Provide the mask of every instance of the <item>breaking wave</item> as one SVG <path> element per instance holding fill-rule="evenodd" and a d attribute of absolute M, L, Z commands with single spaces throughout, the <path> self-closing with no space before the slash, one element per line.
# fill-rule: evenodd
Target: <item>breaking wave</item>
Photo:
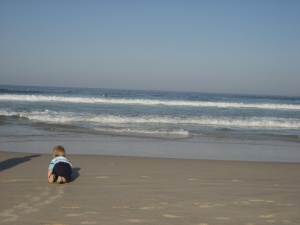
<path fill-rule="evenodd" d="M 0 95 L 0 101 L 7 101 L 14 102 L 12 101 L 27 102 L 53 102 L 72 103 L 95 104 L 118 104 L 158 106 L 166 106 L 189 107 L 203 107 L 226 108 L 255 108 L 259 109 L 282 110 L 300 110 L 300 105 L 286 104 L 256 103 L 256 104 L 247 103 L 229 102 L 197 101 L 165 100 L 141 99 L 133 99 L 111 98 L 101 97 L 97 98 L 91 97 L 69 97 L 55 96 L 33 95 L 25 95 L 9 94 Z"/>
<path fill-rule="evenodd" d="M 123 116 L 103 115 L 99 115 L 86 113 L 62 112 L 50 111 L 50 110 L 26 112 L 15 112 L 3 110 L 0 110 L 0 116 L 17 117 L 34 121 L 49 123 L 80 123 L 89 124 L 120 125 L 124 124 L 141 125 L 176 125 L 199 126 L 207 126 L 231 128 L 232 127 L 259 129 L 300 129 L 300 119 L 292 119 L 269 117 L 250 117 L 246 118 L 214 117 L 205 116 L 184 118 L 180 117 L 162 116 L 152 115 L 154 116 Z"/>

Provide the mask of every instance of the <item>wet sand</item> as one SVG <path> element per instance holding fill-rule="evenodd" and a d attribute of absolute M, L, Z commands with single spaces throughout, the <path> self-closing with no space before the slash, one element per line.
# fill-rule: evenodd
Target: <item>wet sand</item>
<path fill-rule="evenodd" d="M 0 224 L 96 224 L 107 225 L 130 224 L 189 224 L 198 225 L 239 224 L 247 225 L 272 224 L 285 225 L 300 224 L 300 163 L 250 162 L 154 158 L 89 155 L 67 155 L 73 165 L 73 181 L 67 184 L 50 184 L 47 180 L 47 168 L 52 155 L 8 152 L 2 151 L 0 155 L 0 181 L 1 185 L 0 200 Z"/>

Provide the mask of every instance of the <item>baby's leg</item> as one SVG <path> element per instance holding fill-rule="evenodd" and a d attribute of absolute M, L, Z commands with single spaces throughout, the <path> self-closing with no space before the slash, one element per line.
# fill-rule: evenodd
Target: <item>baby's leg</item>
<path fill-rule="evenodd" d="M 53 170 L 57 176 L 57 180 L 55 180 L 59 183 L 65 183 L 70 181 L 72 170 L 71 166 L 67 163 L 61 162 L 59 163 L 58 163 L 54 166 Z"/>

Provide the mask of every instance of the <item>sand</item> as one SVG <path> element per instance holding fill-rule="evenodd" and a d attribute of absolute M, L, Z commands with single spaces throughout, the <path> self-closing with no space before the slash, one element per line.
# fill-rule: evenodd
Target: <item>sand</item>
<path fill-rule="evenodd" d="M 226 224 L 230 225 L 239 224 L 248 225 L 271 224 L 285 225 L 300 224 L 300 163 L 250 162 L 175 159 L 88 155 L 67 155 L 73 165 L 73 181 L 67 184 L 50 184 L 47 180 L 47 168 L 52 155 L 7 152 L 1 151 L 0 156 L 0 181 L 1 185 L 0 204 L 0 224 L 96 224 L 107 225 L 130 224 L 176 224 L 211 225 Z"/>

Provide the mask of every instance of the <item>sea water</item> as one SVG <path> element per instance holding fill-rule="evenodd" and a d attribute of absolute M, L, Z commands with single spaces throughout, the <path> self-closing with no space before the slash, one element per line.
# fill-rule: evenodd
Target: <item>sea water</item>
<path fill-rule="evenodd" d="M 196 145 L 208 143 L 221 144 L 226 149 L 223 144 L 227 142 L 227 147 L 235 143 L 255 145 L 268 143 L 268 146 L 280 146 L 283 150 L 287 147 L 294 149 L 292 157 L 296 161 L 300 160 L 300 97 L 249 95 L 188 92 L 179 92 L 130 90 L 48 87 L 8 86 L 1 85 L 0 90 L 0 145 L 5 147 L 7 143 L 16 142 L 20 143 L 50 141 L 70 141 L 91 142 L 99 140 L 117 140 L 143 142 L 162 142 L 177 143 L 173 146 L 179 146 L 185 143 Z M 133 154 L 139 155 L 139 149 L 146 148 L 139 146 Z M 202 148 L 196 147 L 193 154 L 200 152 Z M 174 148 L 179 156 L 181 150 Z M 186 151 L 183 146 L 181 151 Z M 223 155 L 220 150 L 219 155 Z"/>

